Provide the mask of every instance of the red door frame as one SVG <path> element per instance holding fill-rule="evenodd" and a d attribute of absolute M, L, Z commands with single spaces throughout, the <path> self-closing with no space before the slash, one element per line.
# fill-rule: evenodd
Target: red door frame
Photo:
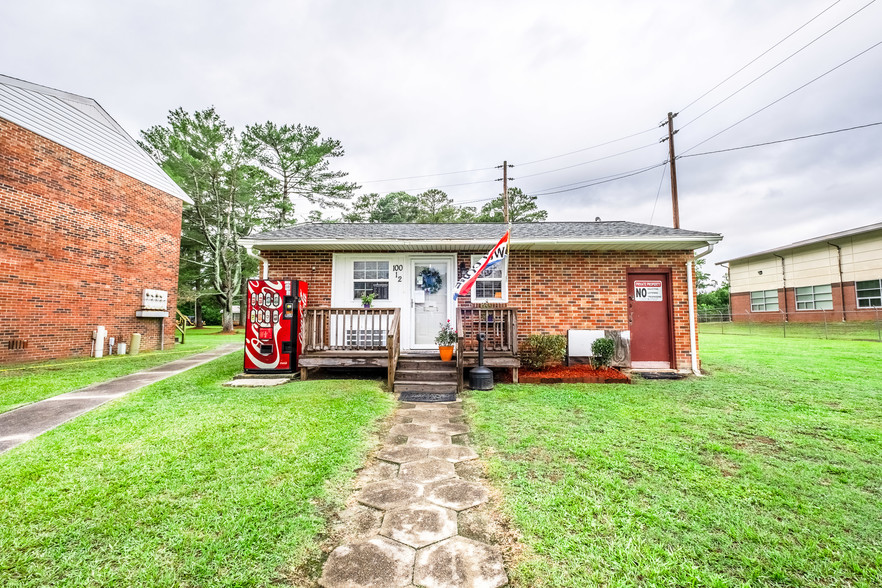
<path fill-rule="evenodd" d="M 670 267 L 655 268 L 649 267 L 626 267 L 625 285 L 626 299 L 628 303 L 628 323 L 629 331 L 631 330 L 632 318 L 631 293 L 628 285 L 631 274 L 661 274 L 666 275 L 667 289 L 666 287 L 667 301 L 666 308 L 668 315 L 670 362 L 671 369 L 678 369 L 676 358 L 677 356 L 677 350 L 675 345 L 674 326 L 675 317 L 673 303 L 673 286 L 672 271 Z"/>

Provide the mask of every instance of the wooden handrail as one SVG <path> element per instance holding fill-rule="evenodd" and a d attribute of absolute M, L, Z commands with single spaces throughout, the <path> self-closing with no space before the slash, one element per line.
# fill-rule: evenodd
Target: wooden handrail
<path fill-rule="evenodd" d="M 181 334 L 181 343 L 184 344 L 185 343 L 186 331 L 187 325 L 192 323 L 187 316 L 183 315 L 180 310 L 176 309 L 177 318 L 175 321 L 175 327 Z"/>
<path fill-rule="evenodd" d="M 394 392 L 394 384 L 397 367 L 397 363 L 400 355 L 400 321 L 401 313 L 400 309 L 396 308 L 387 335 L 388 369 L 388 388 L 390 392 Z"/>
<path fill-rule="evenodd" d="M 304 312 L 304 353 L 323 351 L 380 351 L 388 349 L 388 335 L 401 326 L 393 325 L 396 315 L 400 325 L 400 308 L 373 308 L 307 307 Z"/>
<path fill-rule="evenodd" d="M 462 325 L 462 316 L 461 309 L 457 309 L 456 322 L 457 343 L 455 351 L 456 355 L 457 385 L 457 393 L 462 393 L 464 389 L 464 341 Z"/>

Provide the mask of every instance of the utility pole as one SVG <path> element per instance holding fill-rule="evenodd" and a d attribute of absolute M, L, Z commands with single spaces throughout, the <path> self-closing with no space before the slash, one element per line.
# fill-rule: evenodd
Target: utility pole
<path fill-rule="evenodd" d="M 507 170 L 508 168 L 507 161 L 503 161 L 503 192 L 504 196 L 503 201 L 504 217 L 504 221 L 507 225 L 509 222 L 509 201 L 507 183 L 508 185 L 508 175 Z"/>
<path fill-rule="evenodd" d="M 676 162 L 674 142 L 674 135 L 677 131 L 673 130 L 673 120 L 678 113 L 669 112 L 667 116 L 669 151 L 669 160 L 671 172 L 672 205 L 673 213 L 673 227 L 679 229 L 680 227 L 679 218 L 678 195 L 676 172 Z"/>
<path fill-rule="evenodd" d="M 497 181 L 503 181 L 503 206 L 504 222 L 508 225 L 510 225 L 510 211 L 508 189 L 508 180 L 513 178 L 509 178 L 507 171 L 509 167 L 514 167 L 514 165 L 509 165 L 505 160 L 501 166 L 497 166 L 497 168 L 502 167 L 503 171 L 503 178 L 497 179 Z"/>

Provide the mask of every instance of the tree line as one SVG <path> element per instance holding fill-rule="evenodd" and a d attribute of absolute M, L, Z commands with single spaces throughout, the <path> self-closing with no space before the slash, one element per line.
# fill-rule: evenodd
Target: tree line
<path fill-rule="evenodd" d="M 347 172 L 331 169 L 331 163 L 345 154 L 340 140 L 322 136 L 317 127 L 298 124 L 280 125 L 270 121 L 246 126 L 242 133 L 226 123 L 213 107 L 191 113 L 179 108 L 169 113 L 166 125 L 158 125 L 142 131 L 139 143 L 191 198 L 193 205 L 184 204 L 178 293 L 179 302 L 197 307 L 200 298 L 212 300 L 220 309 L 224 332 L 233 332 L 233 306 L 243 291 L 244 280 L 257 273 L 257 261 L 246 253 L 239 240 L 253 233 L 282 228 L 296 222 L 295 199 L 301 199 L 312 208 L 305 219 L 314 222 L 420 223 L 503 222 L 503 198 L 501 194 L 479 208 L 456 205 L 446 193 L 435 188 L 413 196 L 405 192 L 356 194 L 361 186 L 347 179 Z M 509 189 L 511 222 L 545 221 L 548 213 L 537 206 L 535 198 L 516 188 Z"/>

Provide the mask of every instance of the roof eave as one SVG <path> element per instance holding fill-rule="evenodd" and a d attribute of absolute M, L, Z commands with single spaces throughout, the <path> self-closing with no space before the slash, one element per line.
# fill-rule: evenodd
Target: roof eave
<path fill-rule="evenodd" d="M 439 239 L 423 240 L 391 239 L 360 239 L 356 240 L 340 239 L 241 239 L 239 243 L 248 248 L 254 247 L 262 251 L 273 250 L 300 250 L 307 249 L 330 250 L 353 250 L 402 249 L 406 250 L 423 249 L 478 249 L 493 245 L 494 239 Z M 714 234 L 703 235 L 652 237 L 630 237 L 575 239 L 571 238 L 553 239 L 512 239 L 512 249 L 537 249 L 564 250 L 576 248 L 611 248 L 622 249 L 626 248 L 647 249 L 696 249 L 722 240 L 722 236 Z"/>

